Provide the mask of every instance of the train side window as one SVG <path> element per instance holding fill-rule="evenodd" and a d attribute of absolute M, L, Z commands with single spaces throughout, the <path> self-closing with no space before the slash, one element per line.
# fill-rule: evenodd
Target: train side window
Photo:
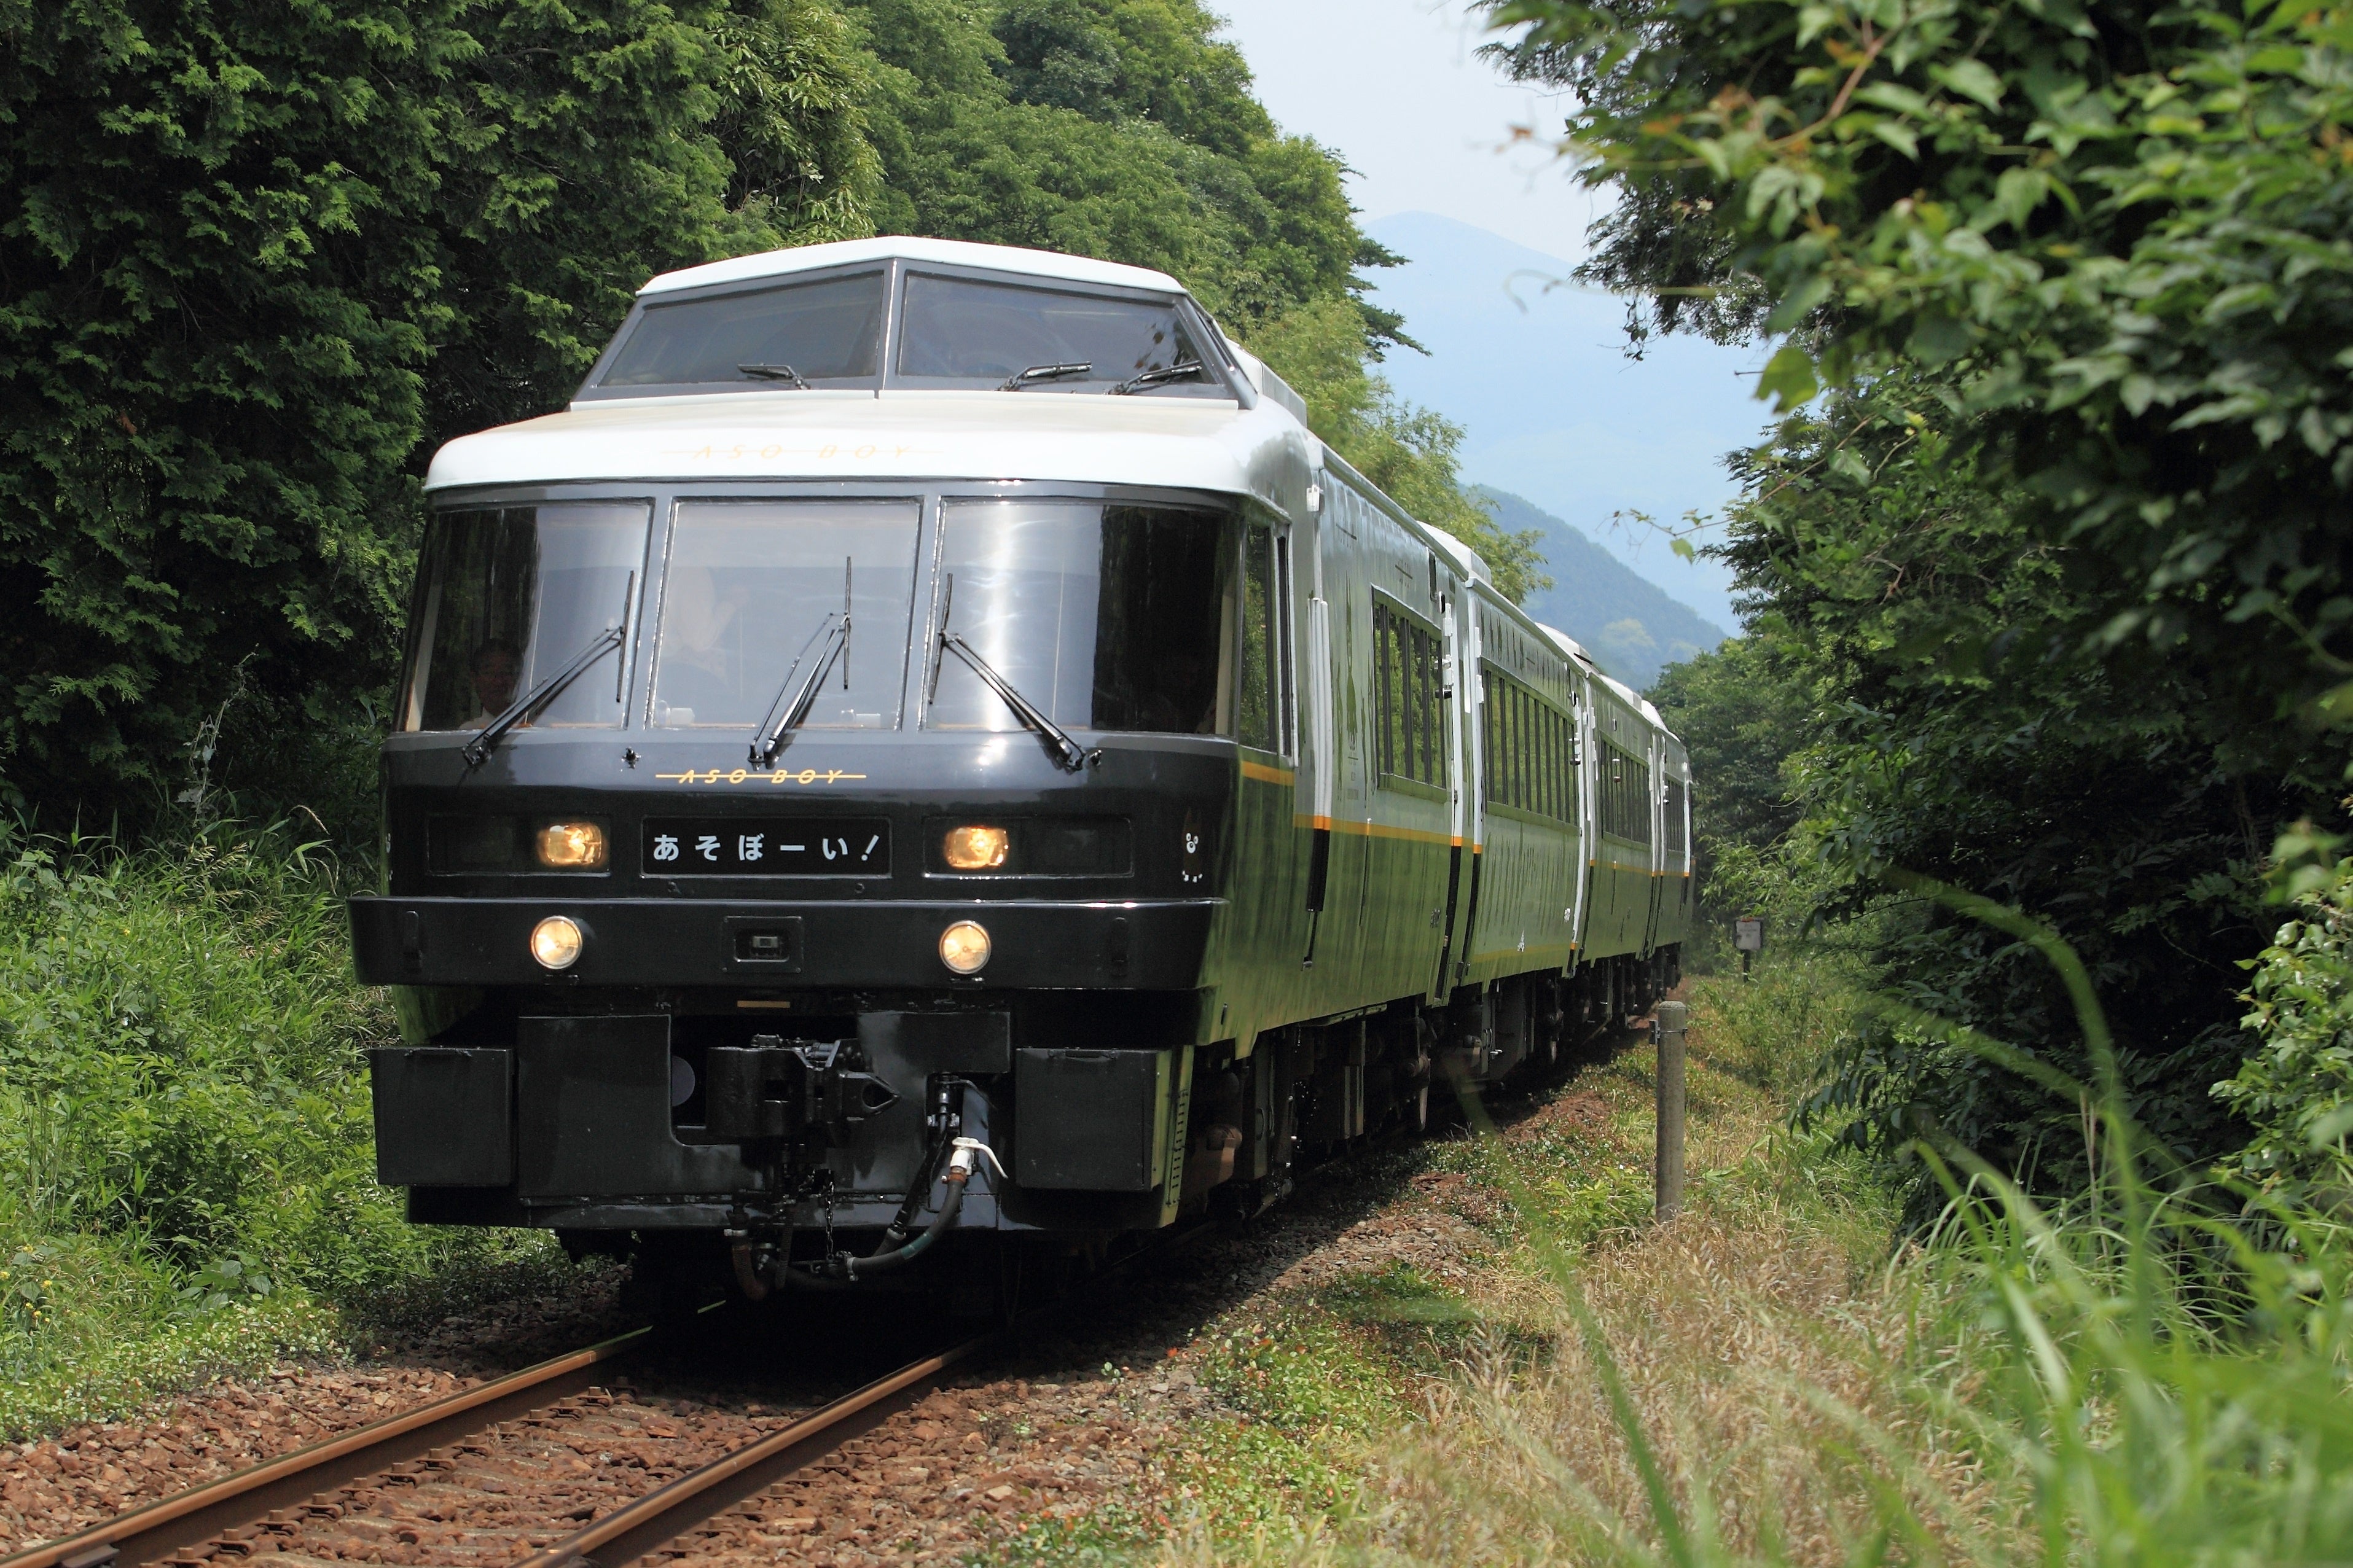
<path fill-rule="evenodd" d="M 631 609 L 643 568 L 651 510 L 646 502 L 586 502 L 446 511 L 432 518 L 422 554 L 400 712 L 404 731 L 451 731 L 480 728 L 540 681 L 563 669 Z M 542 727 L 618 726 L 623 717 L 614 653 L 553 698 L 533 721 Z"/>
<path fill-rule="evenodd" d="M 1613 742 L 1602 742 L 1602 755 L 1606 771 L 1602 779 L 1601 827 L 1605 834 L 1647 846 L 1651 842 L 1650 767 Z"/>
<path fill-rule="evenodd" d="M 1437 634 L 1377 595 L 1372 608 L 1375 675 L 1375 750 L 1379 773 L 1387 778 L 1442 788 L 1446 766 L 1442 641 Z"/>
<path fill-rule="evenodd" d="M 1574 794 L 1567 781 L 1567 769 L 1575 765 L 1568 720 L 1531 689 L 1514 679 L 1490 669 L 1482 669 L 1482 683 L 1486 697 L 1482 742 L 1486 773 L 1484 799 L 1558 821 L 1572 821 Z M 1605 796 L 1603 812 L 1610 810 Z"/>

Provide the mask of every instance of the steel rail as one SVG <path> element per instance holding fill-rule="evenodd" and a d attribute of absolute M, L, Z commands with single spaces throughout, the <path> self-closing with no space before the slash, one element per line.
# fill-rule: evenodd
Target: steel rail
<path fill-rule="evenodd" d="M 520 1560 L 513 1568 L 563 1568 L 566 1565 L 627 1563 L 797 1468 L 807 1457 L 797 1452 L 884 1402 L 930 1382 L 950 1367 L 996 1342 L 1001 1331 L 993 1330 L 940 1352 L 913 1362 L 845 1395 L 759 1440 L 675 1479 Z M 722 1486 L 725 1495 L 693 1505 Z M 619 1549 L 602 1559 L 595 1554 L 617 1542 Z"/>
<path fill-rule="evenodd" d="M 643 1328 L 332 1437 L 151 1503 L 44 1545 L 0 1559 L 0 1568 L 137 1568 L 290 1505 L 532 1408 L 580 1392 L 593 1384 L 592 1368 L 645 1347 L 654 1330 Z"/>
<path fill-rule="evenodd" d="M 1190 1249 L 1214 1227 L 1198 1225 L 1172 1233 L 1109 1265 L 1075 1289 L 1023 1312 L 1008 1322 L 886 1374 L 756 1442 L 677 1479 L 516 1562 L 512 1568 L 617 1568 L 636 1562 L 873 1426 L 951 1367 L 1092 1300 L 1147 1263 L 1166 1262 Z"/>

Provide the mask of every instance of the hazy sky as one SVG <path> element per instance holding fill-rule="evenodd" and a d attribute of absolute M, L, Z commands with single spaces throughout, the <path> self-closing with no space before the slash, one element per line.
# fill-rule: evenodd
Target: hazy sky
<path fill-rule="evenodd" d="M 1511 144 L 1514 125 L 1549 136 L 1562 118 L 1548 96 L 1513 85 L 1474 52 L 1488 37 L 1460 0 L 1214 0 L 1254 72 L 1261 100 L 1286 131 L 1313 136 L 1338 152 L 1357 174 L 1351 195 L 1368 219 L 1405 211 L 1430 211 L 1487 228 L 1532 249 L 1571 259 L 1581 255 L 1593 207 L 1539 140 Z"/>
<path fill-rule="evenodd" d="M 1463 476 L 1518 493 L 1599 542 L 1638 573 L 1729 631 L 1735 627 L 1729 572 L 1715 562 L 1683 563 L 1648 530 L 1612 525 L 1612 513 L 1634 507 L 1663 521 L 1713 511 L 1733 494 L 1720 455 L 1756 440 L 1765 416 L 1752 397 L 1755 354 L 1684 339 L 1659 346 L 1639 365 L 1624 359 L 1618 306 L 1603 295 L 1541 286 L 1582 256 L 1596 202 L 1574 184 L 1546 142 L 1562 121 L 1558 100 L 1509 82 L 1475 51 L 1489 37 L 1462 0 L 1222 0 L 1229 31 L 1254 71 L 1260 96 L 1283 130 L 1326 143 L 1356 173 L 1349 189 L 1369 228 L 1396 236 L 1412 268 L 1371 275 L 1383 302 L 1398 305 L 1433 354 L 1391 353 L 1382 370 L 1401 394 L 1464 425 Z M 1435 214 L 1512 242 L 1482 247 L 1432 230 L 1417 214 Z M 1538 133 L 1514 141 L 1515 125 Z"/>

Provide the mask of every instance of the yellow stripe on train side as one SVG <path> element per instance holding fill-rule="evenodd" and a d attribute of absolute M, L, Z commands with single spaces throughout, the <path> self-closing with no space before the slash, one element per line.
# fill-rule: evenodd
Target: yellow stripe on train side
<path fill-rule="evenodd" d="M 1366 837 L 1443 845 L 1460 846 L 1461 841 L 1444 833 L 1387 824 L 1294 815 L 1294 826 Z"/>
<path fill-rule="evenodd" d="M 1281 785 L 1294 785 L 1296 779 L 1295 771 L 1244 760 L 1240 764 L 1241 773 L 1244 778 Z"/>
<path fill-rule="evenodd" d="M 1566 954 L 1576 950 L 1576 944 L 1569 942 L 1556 942 L 1522 948 L 1517 946 L 1493 950 L 1482 953 L 1472 953 L 1467 961 L 1474 964 L 1493 960 L 1519 957 L 1542 957 L 1554 954 Z"/>

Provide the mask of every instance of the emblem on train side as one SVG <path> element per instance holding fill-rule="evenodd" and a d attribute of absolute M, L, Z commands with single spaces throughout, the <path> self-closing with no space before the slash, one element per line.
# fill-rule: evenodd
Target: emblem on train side
<path fill-rule="evenodd" d="M 805 786 L 821 783 L 828 784 L 842 781 L 862 781 L 869 775 L 835 769 L 770 770 L 744 768 L 722 769 L 716 767 L 705 770 L 688 769 L 675 773 L 655 773 L 657 782 L 674 782 L 681 784 L 795 784 Z"/>

